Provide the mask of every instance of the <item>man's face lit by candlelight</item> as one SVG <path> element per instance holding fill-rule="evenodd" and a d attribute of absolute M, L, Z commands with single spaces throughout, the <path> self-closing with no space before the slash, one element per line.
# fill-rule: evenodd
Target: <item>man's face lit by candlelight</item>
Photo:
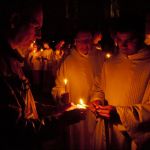
<path fill-rule="evenodd" d="M 139 42 L 138 38 L 133 34 L 135 33 L 129 32 L 117 32 L 116 39 L 119 49 L 119 52 L 127 55 L 131 55 L 136 53 L 140 48 L 139 46 Z"/>
<path fill-rule="evenodd" d="M 89 52 L 91 48 L 92 36 L 90 32 L 79 32 L 76 37 L 75 41 L 75 45 L 77 50 L 78 51 L 82 54 L 87 55 Z"/>
<path fill-rule="evenodd" d="M 22 22 L 19 27 L 14 27 L 14 29 L 12 29 L 15 34 L 14 36 L 11 36 L 9 40 L 13 49 L 17 49 L 20 54 L 20 55 L 24 57 L 28 52 L 28 48 L 32 42 L 36 40 L 37 38 L 41 38 L 41 31 L 40 31 L 42 26 L 43 20 L 43 13 L 42 8 L 38 7 L 40 8 L 35 8 L 31 14 L 30 19 L 24 23 L 23 23 L 22 19 L 19 20 L 22 21 Z M 14 24 L 16 23 L 12 21 L 12 24 Z"/>

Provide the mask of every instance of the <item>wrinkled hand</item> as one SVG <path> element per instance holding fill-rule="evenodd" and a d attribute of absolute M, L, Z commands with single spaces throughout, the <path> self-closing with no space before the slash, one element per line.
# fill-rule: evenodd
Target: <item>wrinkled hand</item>
<path fill-rule="evenodd" d="M 58 117 L 60 116 L 65 112 L 72 108 L 74 105 L 73 103 L 68 103 L 62 106 L 59 106 L 55 107 L 55 112 L 54 110 L 52 115 Z"/>
<path fill-rule="evenodd" d="M 80 120 L 85 120 L 86 118 L 86 110 L 84 109 L 73 109 L 75 110 L 66 111 L 61 115 L 60 119 L 66 124 L 72 124 L 82 121 Z"/>

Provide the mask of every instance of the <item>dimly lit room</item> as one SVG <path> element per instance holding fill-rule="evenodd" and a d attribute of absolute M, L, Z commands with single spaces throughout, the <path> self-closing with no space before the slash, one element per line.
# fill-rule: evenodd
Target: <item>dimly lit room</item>
<path fill-rule="evenodd" d="M 150 0 L 10 0 L 1 0 L 0 3 L 0 103 L 0 150 L 150 150 Z"/>

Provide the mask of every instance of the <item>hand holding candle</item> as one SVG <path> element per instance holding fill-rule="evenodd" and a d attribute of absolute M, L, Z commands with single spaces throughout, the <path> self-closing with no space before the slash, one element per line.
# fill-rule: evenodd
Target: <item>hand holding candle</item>
<path fill-rule="evenodd" d="M 67 85 L 68 81 L 65 77 L 64 81 L 65 91 L 62 95 L 61 93 L 61 102 L 65 104 L 69 103 L 69 93 L 67 91 Z"/>
<path fill-rule="evenodd" d="M 68 81 L 65 77 L 64 81 L 65 87 L 65 94 L 67 91 L 67 85 Z"/>

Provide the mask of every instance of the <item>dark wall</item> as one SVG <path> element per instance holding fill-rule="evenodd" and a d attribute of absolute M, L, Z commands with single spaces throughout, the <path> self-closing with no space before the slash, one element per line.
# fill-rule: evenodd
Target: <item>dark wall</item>
<path fill-rule="evenodd" d="M 45 1 L 44 6 L 44 14 L 43 37 L 46 38 L 54 37 L 58 38 L 59 36 L 63 38 L 63 37 L 70 36 L 72 33 L 73 29 L 82 24 L 85 24 L 89 26 L 95 30 L 97 30 L 107 26 L 106 24 L 110 18 L 110 2 L 113 1 L 117 1 L 115 0 L 43 0 Z M 139 15 L 145 13 L 145 12 L 150 10 L 150 0 L 118 0 L 118 2 L 120 10 L 120 15 L 126 15 L 135 14 Z"/>

